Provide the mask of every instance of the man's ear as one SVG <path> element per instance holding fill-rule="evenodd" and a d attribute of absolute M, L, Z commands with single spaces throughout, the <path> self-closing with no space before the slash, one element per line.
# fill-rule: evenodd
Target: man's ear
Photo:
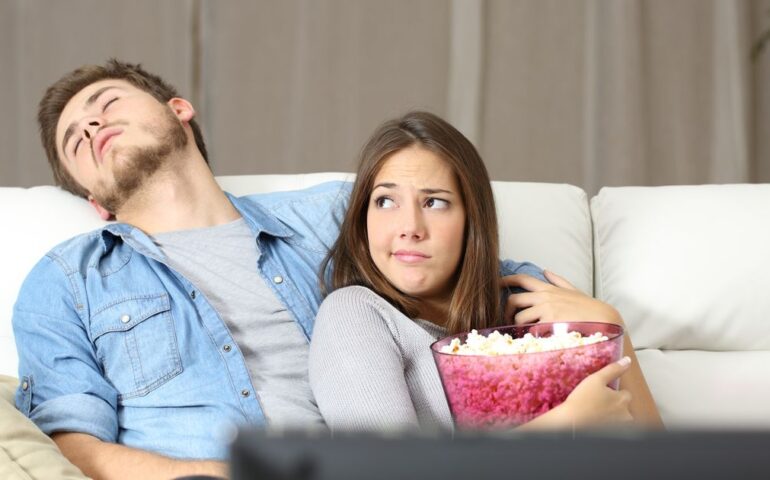
<path fill-rule="evenodd" d="M 92 196 L 89 196 L 88 199 L 89 204 L 93 207 L 101 218 L 106 221 L 112 220 L 114 218 L 112 214 L 101 206 Z"/>
<path fill-rule="evenodd" d="M 190 102 L 182 98 L 174 97 L 167 102 L 168 105 L 180 121 L 184 122 L 188 122 L 194 118 L 195 114 L 195 110 Z"/>

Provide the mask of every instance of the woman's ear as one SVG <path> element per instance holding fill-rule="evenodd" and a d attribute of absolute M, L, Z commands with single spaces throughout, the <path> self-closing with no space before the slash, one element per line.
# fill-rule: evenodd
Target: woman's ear
<path fill-rule="evenodd" d="M 102 220 L 107 221 L 111 220 L 115 217 L 110 212 L 105 209 L 91 196 L 89 196 L 88 199 L 89 204 L 94 208 Z"/>
<path fill-rule="evenodd" d="M 183 122 L 188 122 L 194 118 L 196 112 L 194 108 L 190 102 L 182 98 L 174 97 L 167 102 L 167 104 L 178 119 Z"/>

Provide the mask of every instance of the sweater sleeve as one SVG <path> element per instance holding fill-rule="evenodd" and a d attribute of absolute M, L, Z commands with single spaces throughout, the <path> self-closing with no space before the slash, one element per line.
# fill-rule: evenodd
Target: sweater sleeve
<path fill-rule="evenodd" d="M 362 287 L 347 287 L 334 292 L 325 299 L 318 313 L 309 353 L 309 380 L 320 411 L 331 430 L 378 431 L 412 429 L 420 427 L 405 376 L 405 360 L 399 340 L 399 334 L 395 315 L 402 315 L 369 290 Z"/>

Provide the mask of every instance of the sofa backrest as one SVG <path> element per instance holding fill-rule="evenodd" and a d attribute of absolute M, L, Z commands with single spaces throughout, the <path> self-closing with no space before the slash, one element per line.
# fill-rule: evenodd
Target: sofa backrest
<path fill-rule="evenodd" d="M 586 195 L 581 189 L 568 185 L 507 182 L 492 182 L 498 205 L 501 236 L 501 256 L 518 260 L 528 260 L 559 272 L 588 294 L 593 288 L 590 217 Z M 43 186 L 26 189 L 18 188 L 0 188 L 0 217 L 5 225 L 6 234 L 0 236 L 0 264 L 2 271 L 0 278 L 0 374 L 16 376 L 18 362 L 11 324 L 12 308 L 22 282 L 33 265 L 53 246 L 75 235 L 100 227 L 104 224 L 85 200 L 73 196 L 55 187 Z M 310 174 L 282 175 L 224 176 L 216 178 L 223 189 L 237 195 L 303 188 L 330 180 L 353 180 L 353 175 L 345 173 L 314 173 Z"/>
<path fill-rule="evenodd" d="M 630 329 L 640 363 L 665 422 L 671 427 L 770 428 L 770 185 L 721 185 L 605 188 L 590 202 L 594 226 L 596 295 L 619 309 Z"/>

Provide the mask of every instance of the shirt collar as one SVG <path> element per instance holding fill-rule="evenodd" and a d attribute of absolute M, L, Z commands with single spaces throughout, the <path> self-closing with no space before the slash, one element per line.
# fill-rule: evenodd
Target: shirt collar
<path fill-rule="evenodd" d="M 274 215 L 255 202 L 247 201 L 245 199 L 233 196 L 229 193 L 225 192 L 228 198 L 245 220 L 256 237 L 263 233 L 276 237 L 284 238 L 292 236 L 292 232 Z"/>
<path fill-rule="evenodd" d="M 284 238 L 292 236 L 292 232 L 272 214 L 255 202 L 246 201 L 229 193 L 225 192 L 228 198 L 244 219 L 254 235 L 258 237 L 263 233 L 276 237 Z M 152 253 L 156 256 L 163 256 L 160 250 L 145 232 L 129 224 L 123 223 L 111 223 L 104 226 L 101 231 L 101 238 L 102 246 L 106 252 L 111 249 L 115 242 L 115 237 L 130 238 L 136 242 L 141 249 Z"/>

